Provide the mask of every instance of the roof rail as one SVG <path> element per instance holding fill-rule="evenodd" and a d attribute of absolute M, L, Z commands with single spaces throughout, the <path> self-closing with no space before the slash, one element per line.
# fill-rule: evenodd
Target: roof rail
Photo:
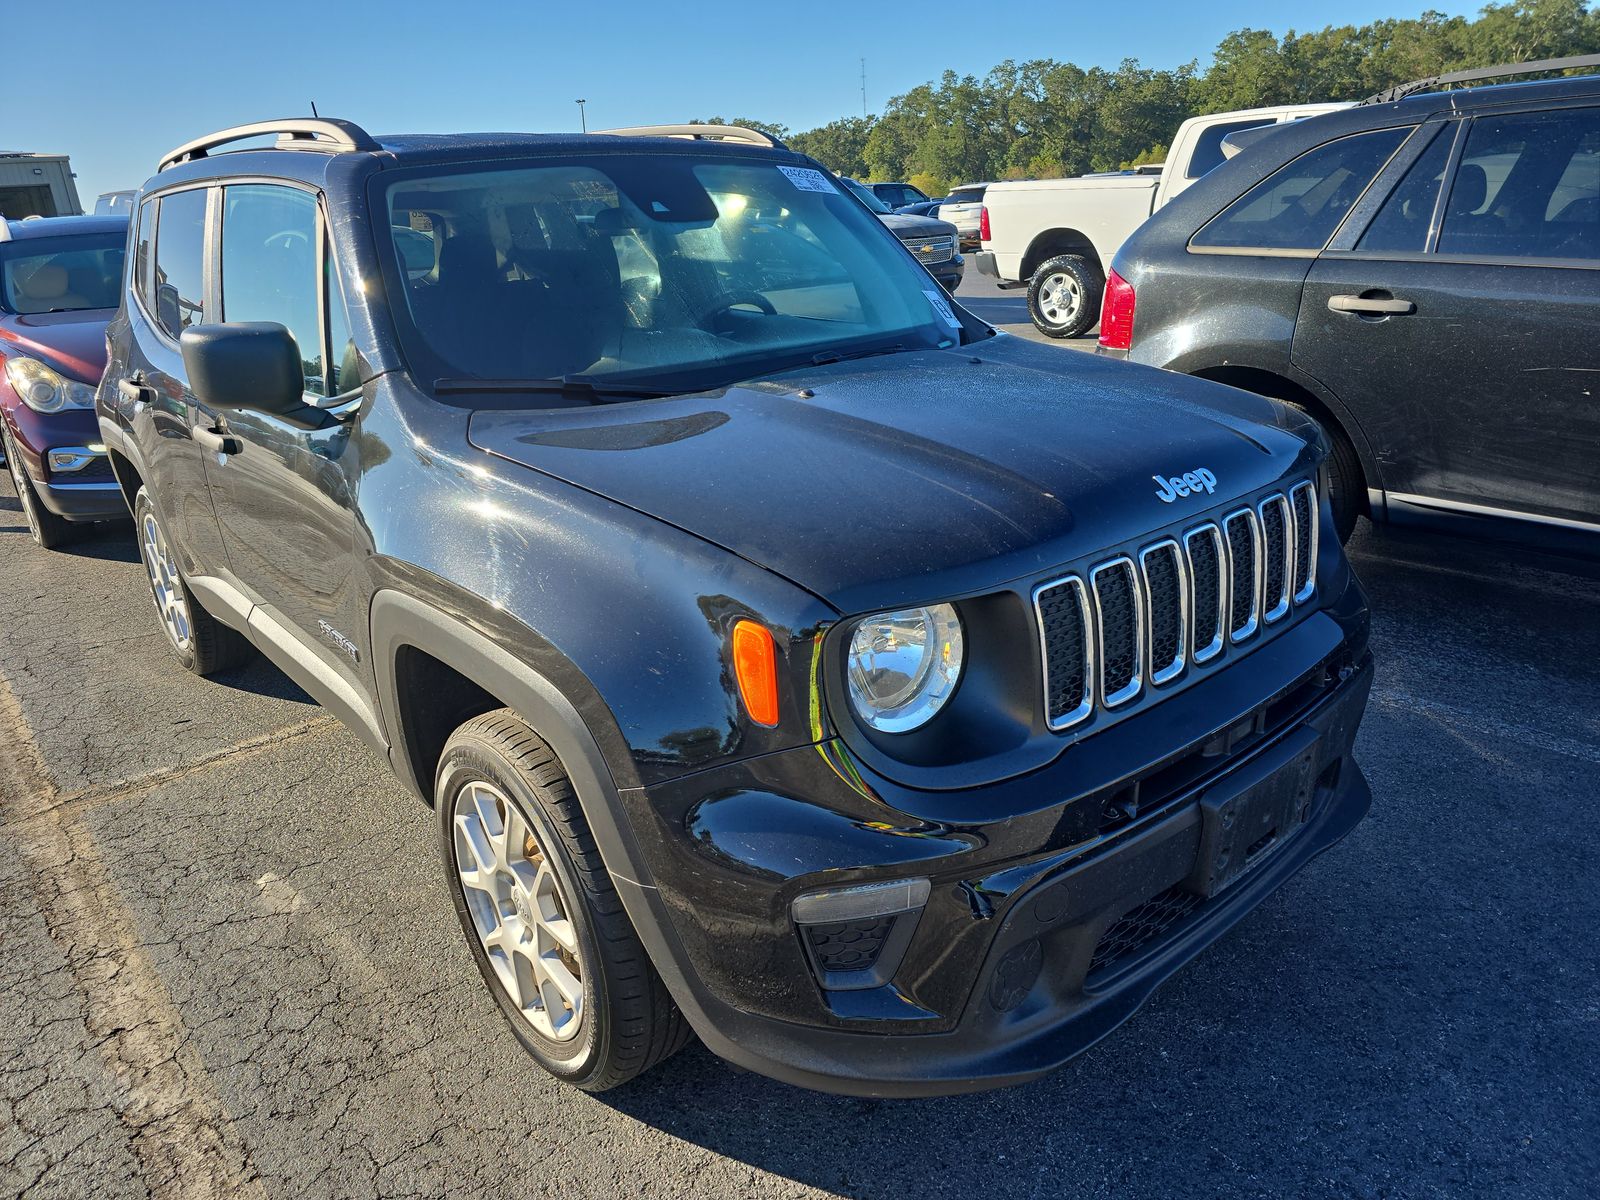
<path fill-rule="evenodd" d="M 729 141 L 780 149 L 786 148 L 778 139 L 760 131 L 740 126 L 709 124 L 672 124 L 608 129 L 596 132 L 614 136 L 673 137 L 700 140 Z"/>
<path fill-rule="evenodd" d="M 163 155 L 158 166 L 158 173 L 178 164 L 206 157 L 211 151 L 230 143 L 250 138 L 278 134 L 277 149 L 315 149 L 336 152 L 375 151 L 381 148 L 361 127 L 350 121 L 327 118 L 289 118 L 280 120 L 262 121 L 224 129 L 186 143 Z"/>
<path fill-rule="evenodd" d="M 1446 85 L 1496 79 L 1502 79 L 1554 71 L 1584 68 L 1600 68 L 1600 54 L 1539 60 L 1493 67 L 1451 72 L 1400 85 L 1375 94 L 1359 102 L 1363 105 L 1391 103 L 1418 93 L 1437 90 Z"/>

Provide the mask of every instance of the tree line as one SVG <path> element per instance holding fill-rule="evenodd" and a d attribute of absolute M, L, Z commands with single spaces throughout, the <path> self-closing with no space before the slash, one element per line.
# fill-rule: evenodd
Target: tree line
<path fill-rule="evenodd" d="M 1484 7 L 1475 19 L 1427 11 L 1419 17 L 1282 34 L 1248 28 L 1226 35 L 1203 71 L 1195 61 L 1171 70 L 1148 69 L 1131 57 L 1112 70 L 1051 60 L 1004 61 L 981 78 L 948 72 L 893 99 L 874 117 L 847 117 L 805 132 L 742 117 L 726 122 L 758 127 L 842 174 L 873 180 L 908 180 L 933 197 L 962 182 L 1067 176 L 1162 161 L 1177 126 L 1189 116 L 1265 105 L 1359 99 L 1393 86 L 1453 70 L 1600 52 L 1600 12 L 1586 0 L 1513 0 Z"/>

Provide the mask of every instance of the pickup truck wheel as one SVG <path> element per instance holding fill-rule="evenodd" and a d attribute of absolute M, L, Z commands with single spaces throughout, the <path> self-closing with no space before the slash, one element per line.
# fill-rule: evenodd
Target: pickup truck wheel
<path fill-rule="evenodd" d="M 10 471 L 14 488 L 32 539 L 38 545 L 46 549 L 56 549 L 68 544 L 76 538 L 79 530 L 73 524 L 48 511 L 39 500 L 19 454 L 12 442 L 9 432 L 0 424 L 0 446 L 4 447 L 5 459 Z"/>
<path fill-rule="evenodd" d="M 1104 280 L 1099 271 L 1080 255 L 1061 255 L 1048 260 L 1035 271 L 1029 283 L 1027 295 L 1030 317 L 1037 328 L 1048 336 L 1058 338 L 1077 337 L 1087 332 L 1099 319 Z"/>
<path fill-rule="evenodd" d="M 552 749 L 511 710 L 499 710 L 467 722 L 448 739 L 438 768 L 435 795 L 448 886 L 481 976 L 526 1051 L 551 1074 L 586 1091 L 599 1092 L 620 1085 L 672 1055 L 688 1041 L 691 1030 L 667 992 L 631 924 L 595 844 L 566 773 Z"/>
<path fill-rule="evenodd" d="M 254 648 L 244 636 L 219 621 L 206 611 L 187 586 L 146 488 L 140 487 L 135 499 L 134 516 L 138 543 L 159 622 L 181 666 L 197 675 L 204 676 L 242 664 L 254 654 Z"/>

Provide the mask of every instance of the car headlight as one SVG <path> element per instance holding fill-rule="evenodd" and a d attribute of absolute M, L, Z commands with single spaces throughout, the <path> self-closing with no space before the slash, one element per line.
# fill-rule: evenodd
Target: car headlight
<path fill-rule="evenodd" d="M 66 378 L 41 361 L 29 357 L 19 356 L 6 359 L 5 370 L 7 381 L 23 402 L 37 412 L 46 414 L 59 412 L 66 409 L 93 409 L 95 400 L 95 389 L 90 385 Z"/>
<path fill-rule="evenodd" d="M 871 729 L 891 733 L 909 732 L 926 724 L 944 707 L 958 685 L 963 665 L 964 652 L 961 622 L 952 605 L 940 604 L 877 614 L 860 620 L 853 632 L 849 646 L 847 676 L 849 697 L 857 716 Z"/>

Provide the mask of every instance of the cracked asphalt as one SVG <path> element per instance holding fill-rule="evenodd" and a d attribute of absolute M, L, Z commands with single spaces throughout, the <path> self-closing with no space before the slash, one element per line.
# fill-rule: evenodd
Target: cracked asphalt
<path fill-rule="evenodd" d="M 1359 746 L 1377 801 L 1367 822 L 1162 990 L 1129 1025 L 1055 1076 L 1021 1089 L 944 1101 L 880 1102 L 817 1096 L 735 1070 L 696 1045 L 630 1087 L 596 1098 L 554 1084 L 524 1057 L 479 983 L 442 888 L 431 821 L 360 744 L 264 661 L 209 682 L 184 675 L 164 653 L 128 531 L 116 529 L 56 555 L 32 548 L 10 490 L 0 488 L 0 1196 L 350 1197 L 498 1193 L 579 1196 L 944 1197 L 1151 1196 L 1590 1197 L 1600 1190 L 1600 632 L 1600 571 L 1523 551 L 1361 530 L 1353 557 L 1375 600 L 1379 678 Z"/>

